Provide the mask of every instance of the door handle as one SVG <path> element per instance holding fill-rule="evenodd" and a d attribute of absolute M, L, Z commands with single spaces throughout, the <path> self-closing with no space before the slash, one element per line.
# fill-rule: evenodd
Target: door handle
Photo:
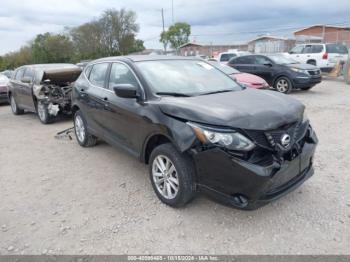
<path fill-rule="evenodd" d="M 103 98 L 104 101 L 108 101 L 108 98 L 106 97 Z"/>

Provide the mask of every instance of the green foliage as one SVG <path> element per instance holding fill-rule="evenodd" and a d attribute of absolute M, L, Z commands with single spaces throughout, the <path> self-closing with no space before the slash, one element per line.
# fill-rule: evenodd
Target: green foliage
<path fill-rule="evenodd" d="M 54 34 L 50 33 L 40 34 L 36 36 L 33 42 L 23 47 L 19 51 L 8 53 L 0 58 L 0 71 L 7 69 L 13 69 L 24 64 L 41 63 L 54 63 L 79 62 L 80 60 L 95 59 L 108 56 L 125 55 L 134 52 L 143 51 L 145 48 L 142 40 L 136 39 L 136 35 L 139 30 L 139 26 L 136 22 L 136 16 L 135 12 L 122 9 L 121 10 L 109 9 L 104 12 L 100 18 L 68 30 L 67 34 Z"/>
<path fill-rule="evenodd" d="M 168 30 L 161 33 L 160 38 L 160 42 L 161 42 L 165 45 L 169 44 L 170 42 L 172 48 L 176 49 L 180 46 L 188 42 L 189 41 L 189 37 L 191 33 L 191 27 L 189 24 L 182 22 L 178 22 L 171 26 L 170 26 Z"/>

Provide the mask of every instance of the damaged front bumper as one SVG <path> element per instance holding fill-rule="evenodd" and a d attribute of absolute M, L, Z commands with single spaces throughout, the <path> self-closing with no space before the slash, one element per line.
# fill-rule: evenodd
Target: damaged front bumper
<path fill-rule="evenodd" d="M 292 159 L 273 158 L 273 161 L 263 161 L 259 163 L 253 163 L 233 155 L 229 152 L 217 147 L 201 151 L 194 150 L 193 157 L 195 161 L 197 172 L 197 185 L 200 191 L 203 191 L 223 203 L 242 209 L 255 209 L 281 197 L 285 195 L 296 188 L 313 175 L 314 171 L 312 166 L 313 158 L 318 141 L 315 134 L 311 133 L 305 140 L 300 150 L 298 155 L 293 155 Z"/>

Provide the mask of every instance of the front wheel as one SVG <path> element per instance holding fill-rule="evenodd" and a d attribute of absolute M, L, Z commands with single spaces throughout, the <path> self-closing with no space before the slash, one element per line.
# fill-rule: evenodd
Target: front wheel
<path fill-rule="evenodd" d="M 173 207 L 180 207 L 185 205 L 195 197 L 195 181 L 194 183 L 195 171 L 193 161 L 189 156 L 184 153 L 181 154 L 172 144 L 166 143 L 155 148 L 151 153 L 149 169 L 152 186 L 156 194 L 161 201 L 166 204 Z"/>
<path fill-rule="evenodd" d="M 48 106 L 41 102 L 38 102 L 37 107 L 37 111 L 38 117 L 41 123 L 45 124 L 49 124 L 53 122 L 54 119 L 53 116 L 50 115 L 48 110 Z"/>
<path fill-rule="evenodd" d="M 79 111 L 77 111 L 74 116 L 74 127 L 76 138 L 80 146 L 85 147 L 91 147 L 97 144 L 97 137 L 94 136 L 88 132 L 86 122 L 81 112 Z"/>
<path fill-rule="evenodd" d="M 14 96 L 12 94 L 10 97 L 10 101 L 11 109 L 14 115 L 19 115 L 24 113 L 24 110 L 19 108 L 16 101 L 15 100 Z"/>
<path fill-rule="evenodd" d="M 275 82 L 274 87 L 278 92 L 286 94 L 290 93 L 292 89 L 292 84 L 288 77 L 279 77 Z"/>

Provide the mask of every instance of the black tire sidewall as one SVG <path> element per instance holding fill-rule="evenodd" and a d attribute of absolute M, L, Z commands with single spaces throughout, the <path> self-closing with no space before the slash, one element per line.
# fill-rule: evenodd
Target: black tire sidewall
<path fill-rule="evenodd" d="M 283 76 L 281 77 L 280 77 L 276 79 L 274 87 L 276 91 L 280 93 L 287 94 L 291 92 L 293 88 L 291 80 L 287 77 Z M 281 80 L 283 79 L 286 80 L 288 84 L 288 88 L 287 91 L 283 92 L 278 91 L 277 87 L 277 83 Z"/>
<path fill-rule="evenodd" d="M 179 153 L 175 147 L 171 143 L 167 143 L 159 146 L 154 149 L 151 154 L 150 158 L 149 167 L 149 171 L 151 183 L 154 190 L 159 199 L 164 203 L 170 206 L 175 207 L 179 207 L 183 206 L 190 201 L 193 197 L 195 193 L 194 186 L 195 168 L 194 170 L 193 160 L 185 153 Z M 162 196 L 158 191 L 154 182 L 152 172 L 152 168 L 154 159 L 159 155 L 163 155 L 167 157 L 171 160 L 174 165 L 176 169 L 179 181 L 179 189 L 178 193 L 176 197 L 172 199 L 167 199 Z"/>

